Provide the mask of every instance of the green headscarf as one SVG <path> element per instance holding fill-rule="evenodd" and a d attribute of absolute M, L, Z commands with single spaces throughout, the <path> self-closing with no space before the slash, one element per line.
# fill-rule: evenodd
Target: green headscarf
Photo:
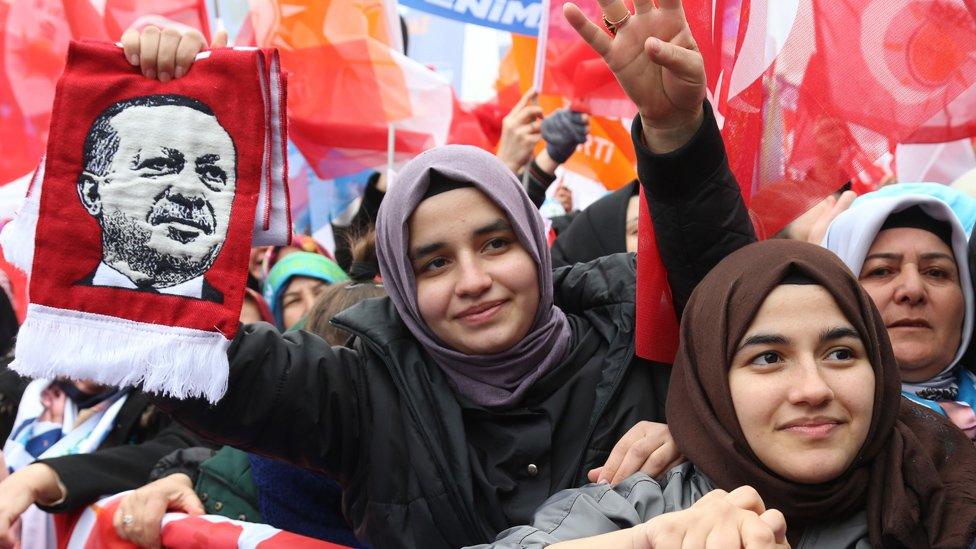
<path fill-rule="evenodd" d="M 306 252 L 294 252 L 279 260 L 269 272 L 264 285 L 264 296 L 270 307 L 276 323 L 279 329 L 283 330 L 289 327 L 284 326 L 281 298 L 291 279 L 296 276 L 302 276 L 323 281 L 329 284 L 348 280 L 346 273 L 333 261 L 322 255 Z"/>

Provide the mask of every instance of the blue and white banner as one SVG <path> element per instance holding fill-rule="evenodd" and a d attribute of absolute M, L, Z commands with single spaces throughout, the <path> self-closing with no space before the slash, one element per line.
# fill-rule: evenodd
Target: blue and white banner
<path fill-rule="evenodd" d="M 399 0 L 399 4 L 408 7 L 450 19 L 524 35 L 537 36 L 543 13 L 543 6 L 541 0 Z"/>

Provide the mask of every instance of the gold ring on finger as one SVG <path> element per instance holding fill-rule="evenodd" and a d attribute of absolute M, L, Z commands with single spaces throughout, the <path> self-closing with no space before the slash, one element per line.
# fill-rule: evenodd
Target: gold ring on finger
<path fill-rule="evenodd" d="M 632 14 L 629 11 L 618 20 L 614 21 L 610 21 L 604 13 L 603 18 L 603 22 L 605 26 L 612 36 L 615 36 L 618 30 L 625 24 Z"/>

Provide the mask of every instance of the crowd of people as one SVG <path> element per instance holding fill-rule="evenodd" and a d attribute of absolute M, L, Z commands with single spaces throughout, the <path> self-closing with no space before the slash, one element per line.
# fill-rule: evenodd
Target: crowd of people
<path fill-rule="evenodd" d="M 229 349 L 228 391 L 216 405 L 75 380 L 27 380 L 0 369 L 0 547 L 42 547 L 53 543 L 49 514 L 80 509 L 104 495 L 128 491 L 112 518 L 118 535 L 142 546 L 158 546 L 164 512 L 208 513 L 263 524 L 352 547 L 447 547 L 972 547 L 976 541 L 976 346 L 973 340 L 976 199 L 935 184 L 896 185 L 858 197 L 842 189 L 770 241 L 758 242 L 705 91 L 705 71 L 679 0 L 638 0 L 633 14 L 621 0 L 601 0 L 603 27 L 567 3 L 564 17 L 606 62 L 639 111 L 631 126 L 638 179 L 577 212 L 567 191 L 558 194 L 565 216 L 550 224 L 559 234 L 552 245 L 540 209 L 558 168 L 587 137 L 587 116 L 564 109 L 543 118 L 530 91 L 505 119 L 497 155 L 468 146 L 444 146 L 420 154 L 397 172 L 394 185 L 375 173 L 349 222 L 336 229 L 342 243 L 334 254 L 300 234 L 287 246 L 252 249 L 239 333 Z M 637 214 L 642 189 L 682 329 L 674 364 L 651 362 L 635 356 Z M 186 74 L 203 43 L 198 34 L 148 28 L 123 35 L 125 57 L 149 78 Z M 17 333 L 5 319 L 0 352 L 10 362 Z M 9 299 L 0 303 L 3 319 L 13 318 Z"/>

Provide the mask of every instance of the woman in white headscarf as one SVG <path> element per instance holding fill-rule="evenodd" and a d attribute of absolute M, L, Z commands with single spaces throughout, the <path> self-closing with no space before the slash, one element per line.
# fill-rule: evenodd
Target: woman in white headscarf
<path fill-rule="evenodd" d="M 976 438 L 976 376 L 962 360 L 970 340 L 973 327 L 974 302 L 967 250 L 967 235 L 953 211 L 945 202 L 933 197 L 918 194 L 861 200 L 831 222 L 822 244 L 837 254 L 855 274 L 882 314 L 899 366 L 904 396 L 949 418 L 972 438 Z"/>

